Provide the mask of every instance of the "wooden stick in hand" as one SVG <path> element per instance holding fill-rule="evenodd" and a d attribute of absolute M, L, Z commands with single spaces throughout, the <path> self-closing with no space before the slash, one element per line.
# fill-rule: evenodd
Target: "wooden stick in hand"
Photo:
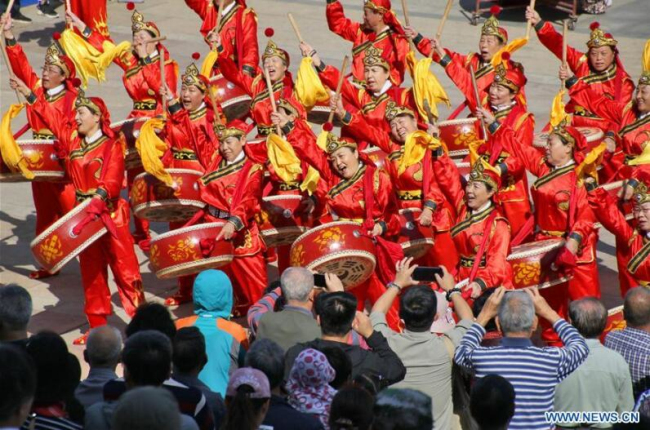
<path fill-rule="evenodd" d="M 0 38 L 0 46 L 2 53 L 2 57 L 9 74 L 10 78 L 16 77 L 9 61 L 6 49 L 6 42 L 4 34 Z M 16 88 L 15 92 L 18 102 L 23 103 L 21 98 L 20 93 Z"/>
<path fill-rule="evenodd" d="M 271 103 L 273 113 L 277 113 L 277 107 L 274 94 L 273 87 L 268 70 L 265 68 L 263 68 L 265 78 L 267 86 L 267 89 L 269 93 L 269 99 Z M 280 124 L 276 125 L 276 131 L 279 137 L 280 135 L 281 137 L 281 129 Z"/>
<path fill-rule="evenodd" d="M 297 24 L 291 13 L 287 14 L 289 20 L 298 39 L 300 43 L 304 43 L 304 39 L 302 37 Z"/>
<path fill-rule="evenodd" d="M 441 20 L 436 35 L 436 39 L 439 41 L 443 32 L 443 30 L 447 20 L 452 8 L 454 0 L 448 0 Z"/>
<path fill-rule="evenodd" d="M 436 125 L 436 118 L 432 113 L 430 104 L 427 98 L 425 98 L 424 101 L 423 106 L 424 104 L 424 109 L 427 115 L 428 123 L 431 125 Z"/>
<path fill-rule="evenodd" d="M 345 75 L 348 65 L 349 61 L 349 57 L 346 55 L 343 60 L 342 66 L 340 72 L 339 81 L 338 81 L 336 90 L 335 97 L 339 97 L 341 93 L 343 82 L 345 79 Z M 333 121 L 335 110 L 333 107 L 330 111 L 327 122 L 331 124 Z"/>
<path fill-rule="evenodd" d="M 14 0 L 9 0 L 8 5 L 6 9 L 4 14 L 2 15 L 4 16 L 11 13 L 11 9 L 13 8 Z"/>
<path fill-rule="evenodd" d="M 161 86 L 164 86 L 166 82 L 165 81 L 165 59 L 164 55 L 165 51 L 162 47 L 159 53 L 160 72 Z M 161 99 L 162 103 L 162 107 L 163 117 L 166 118 L 167 114 L 167 101 L 166 97 L 163 96 Z"/>
<path fill-rule="evenodd" d="M 224 7 L 224 4 L 225 0 L 219 0 L 218 10 L 215 25 L 213 31 L 218 31 L 220 24 L 222 16 L 222 12 Z"/>
<path fill-rule="evenodd" d="M 529 39 L 531 30 L 532 28 L 532 23 L 529 19 L 527 22 L 526 33 L 526 39 Z M 535 7 L 536 0 L 530 0 L 530 7 L 532 11 L 533 9 L 534 11 Z"/>
<path fill-rule="evenodd" d="M 225 125 L 222 119 L 219 111 L 217 102 L 216 97 L 212 89 L 213 86 L 216 87 L 216 85 L 211 85 L 208 89 L 208 93 L 214 113 L 215 117 L 214 116 L 215 124 L 221 125 Z"/>
<path fill-rule="evenodd" d="M 401 0 L 404 17 L 405 23 L 406 26 L 410 26 L 410 22 L 406 0 Z M 414 50 L 414 45 L 412 40 L 410 40 L 409 43 L 410 50 Z"/>
<path fill-rule="evenodd" d="M 568 22 L 567 20 L 563 20 L 563 32 L 562 53 L 562 65 L 566 67 L 567 61 L 567 40 L 568 26 Z M 565 88 L 565 81 L 564 78 L 561 82 L 561 90 Z"/>
<path fill-rule="evenodd" d="M 471 78 L 473 90 L 476 102 L 477 110 L 481 106 L 480 104 L 481 102 L 479 97 L 479 93 L 477 84 L 476 80 L 475 71 L 473 65 L 470 65 Z M 482 128 L 483 138 L 487 141 L 488 137 L 487 130 L 484 118 L 481 118 L 481 124 Z"/>

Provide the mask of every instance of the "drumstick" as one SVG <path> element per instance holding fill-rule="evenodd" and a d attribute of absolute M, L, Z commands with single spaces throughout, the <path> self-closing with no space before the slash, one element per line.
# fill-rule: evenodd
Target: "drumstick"
<path fill-rule="evenodd" d="M 436 35 L 436 39 L 439 41 L 441 37 L 443 30 L 453 5 L 453 0 L 448 0 L 437 32 Z"/>
<path fill-rule="evenodd" d="M 472 85 L 477 106 L 477 110 L 480 106 L 480 101 L 478 88 L 476 80 L 475 73 L 473 65 L 470 65 L 470 69 L 471 75 Z M 484 118 L 481 118 L 481 123 L 483 135 L 483 139 L 487 140 L 488 136 Z"/>
<path fill-rule="evenodd" d="M 408 13 L 408 9 L 407 7 L 406 0 L 401 0 L 403 11 L 405 23 L 406 26 L 410 26 L 410 21 Z M 412 41 L 412 39 L 409 43 L 410 50 L 414 50 L 414 45 Z"/>
<path fill-rule="evenodd" d="M 273 90 L 273 87 L 268 70 L 264 67 L 264 73 L 269 94 L 269 98 L 272 106 L 272 109 L 273 113 L 277 113 L 277 107 Z M 279 124 L 277 124 L 276 127 L 276 131 L 279 136 L 281 135 L 281 128 Z"/>
<path fill-rule="evenodd" d="M 429 124 L 434 125 L 436 125 L 436 119 L 434 115 L 432 114 L 431 107 L 427 98 L 425 98 L 424 101 L 424 108 L 427 115 L 428 120 Z"/>
<path fill-rule="evenodd" d="M 157 42 L 165 41 L 167 39 L 166 36 L 163 36 L 159 37 L 153 38 L 145 42 L 148 43 L 159 43 Z"/>
<path fill-rule="evenodd" d="M 343 60 L 342 66 L 340 72 L 339 81 L 338 81 L 336 90 L 335 97 L 339 98 L 342 88 L 343 82 L 345 78 L 345 71 L 347 70 L 349 59 L 350 58 L 346 55 Z M 330 111 L 327 122 L 331 124 L 333 121 L 335 109 L 333 107 Z"/>
<path fill-rule="evenodd" d="M 215 25 L 213 31 L 218 31 L 220 25 L 222 14 L 222 13 L 224 6 L 224 0 L 219 0 L 218 10 Z"/>
<path fill-rule="evenodd" d="M 7 55 L 6 48 L 6 44 L 4 34 L 0 38 L 0 44 L 2 53 L 2 57 L 4 61 L 6 67 L 9 73 L 10 78 L 14 78 L 15 76 Z M 19 103 L 22 103 L 20 95 L 18 89 L 13 90 L 15 91 L 16 96 Z"/>
<path fill-rule="evenodd" d="M 287 14 L 287 15 L 295 33 L 300 43 L 303 43 L 304 40 L 301 35 L 297 24 L 293 17 L 294 16 L 290 13 Z"/>
<path fill-rule="evenodd" d="M 3 13 L 3 18 L 6 14 L 10 13 L 12 8 L 15 1 L 13 0 L 9 0 L 8 5 L 6 9 L 4 15 Z"/>
<path fill-rule="evenodd" d="M 528 19 L 526 30 L 526 39 L 529 39 L 532 26 L 532 22 L 529 20 Z M 536 0 L 530 0 L 530 7 L 533 11 L 535 8 L 535 6 Z"/>
<path fill-rule="evenodd" d="M 563 34 L 562 55 L 562 66 L 566 66 L 567 62 L 565 61 L 567 61 L 566 56 L 567 58 L 567 38 L 568 24 L 567 20 L 563 20 Z M 561 81 L 561 90 L 564 89 L 565 85 L 565 81 L 563 78 Z"/>
<path fill-rule="evenodd" d="M 220 113 L 219 114 L 218 107 L 215 95 L 211 88 L 208 89 L 209 96 L 213 109 L 215 116 L 215 121 L 216 123 L 221 125 L 223 124 Z"/>
<path fill-rule="evenodd" d="M 159 54 L 160 69 L 161 87 L 166 85 L 165 78 L 165 70 L 164 72 L 165 64 L 164 55 L 165 51 L 162 47 Z M 163 118 L 166 118 L 167 101 L 165 96 L 161 97 L 162 102 Z"/>

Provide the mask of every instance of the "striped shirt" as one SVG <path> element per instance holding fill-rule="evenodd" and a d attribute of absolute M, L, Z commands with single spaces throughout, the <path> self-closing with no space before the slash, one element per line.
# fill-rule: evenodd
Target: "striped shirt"
<path fill-rule="evenodd" d="M 509 425 L 508 430 L 542 430 L 553 429 L 555 425 L 546 422 L 545 413 L 553 410 L 556 385 L 577 368 L 589 356 L 587 344 L 578 331 L 561 318 L 552 326 L 566 346 L 562 348 L 548 347 L 542 348 L 534 346 L 529 338 L 504 338 L 500 346 L 492 347 L 481 347 L 480 343 L 486 332 L 480 324 L 474 323 L 460 342 L 455 355 L 456 363 L 475 372 L 476 378 L 481 378 L 489 374 L 497 374 L 507 379 L 515 388 L 515 413 Z"/>

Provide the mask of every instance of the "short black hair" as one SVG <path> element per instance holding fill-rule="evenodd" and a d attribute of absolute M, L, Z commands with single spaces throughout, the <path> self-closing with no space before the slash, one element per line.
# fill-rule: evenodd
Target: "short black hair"
<path fill-rule="evenodd" d="M 338 389 L 350 380 L 352 372 L 352 361 L 346 352 L 338 346 L 333 345 L 331 346 L 325 346 L 317 349 L 325 355 L 330 365 L 335 371 L 335 378 L 328 384 L 333 388 Z"/>
<path fill-rule="evenodd" d="M 569 307 L 569 316 L 572 324 L 584 338 L 598 338 L 606 328 L 608 315 L 607 310 L 603 304 L 596 297 L 586 297 L 581 299 L 572 301 Z"/>
<path fill-rule="evenodd" d="M 365 370 L 353 378 L 353 383 L 363 388 L 375 396 L 381 391 L 389 385 L 388 380 L 381 375 L 380 373 L 369 369 Z"/>
<path fill-rule="evenodd" d="M 370 428 L 373 418 L 373 412 L 374 396 L 361 387 L 356 385 L 346 385 L 339 390 L 334 397 L 331 404 L 329 419 L 329 428 L 332 430 L 350 430 L 354 429 L 361 430 L 366 430 Z"/>
<path fill-rule="evenodd" d="M 188 373 L 196 370 L 200 370 L 207 362 L 206 345 L 204 336 L 196 326 L 182 328 L 178 330 L 174 338 L 173 345 L 173 354 L 172 361 L 175 369 L 180 372 L 184 373 Z"/>
<path fill-rule="evenodd" d="M 7 343 L 6 344 L 0 343 L 0 388 L 0 421 L 4 422 L 15 416 L 22 406 L 33 399 L 35 395 L 37 385 L 35 364 L 32 359 L 25 351 L 14 345 Z"/>
<path fill-rule="evenodd" d="M 475 299 L 472 306 L 473 315 L 479 315 L 486 303 L 489 298 L 496 290 L 496 288 L 488 288 L 483 291 L 480 296 Z M 492 318 L 485 327 L 486 332 L 494 332 L 498 331 L 496 323 L 495 318 Z"/>
<path fill-rule="evenodd" d="M 420 285 L 414 286 L 406 290 L 400 297 L 400 305 L 399 316 L 404 321 L 406 329 L 413 331 L 429 331 L 437 313 L 437 298 L 435 292 L 428 286 Z"/>
<path fill-rule="evenodd" d="M 5 328 L 9 330 L 25 330 L 29 322 L 32 311 L 32 301 L 31 296 L 26 289 L 16 284 L 10 284 L 0 288 L 0 328 Z"/>
<path fill-rule="evenodd" d="M 470 400 L 470 410 L 472 416 L 482 430 L 488 430 L 505 428 L 508 424 L 513 416 L 515 411 L 515 392 L 511 383 L 501 376 L 495 374 L 491 374 L 477 380 L 472 388 Z"/>
<path fill-rule="evenodd" d="M 127 326 L 125 331 L 127 338 L 140 331 L 147 330 L 155 330 L 161 332 L 169 338 L 170 342 L 174 339 L 176 332 L 176 328 L 169 311 L 166 307 L 158 303 L 145 303 L 138 307 L 135 314 L 130 322 Z"/>
<path fill-rule="evenodd" d="M 407 388 L 403 389 L 390 388 L 382 391 L 376 396 L 373 410 L 374 420 L 372 426 L 373 430 L 429 430 L 433 428 L 434 422 L 432 414 L 432 401 L 431 397 L 417 390 Z"/>
<path fill-rule="evenodd" d="M 172 347 L 170 339 L 160 332 L 155 330 L 144 330 L 136 333 L 127 338 L 122 354 L 122 361 L 128 373 L 130 379 L 134 385 L 141 386 L 149 385 L 160 386 L 169 377 L 172 359 Z"/>
<path fill-rule="evenodd" d="M 277 388 L 282 382 L 284 378 L 285 357 L 284 350 L 275 342 L 269 339 L 257 339 L 251 346 L 247 352 L 245 358 L 245 366 L 259 370 L 267 376 L 271 389 Z"/>
<path fill-rule="evenodd" d="M 320 318 L 321 333 L 325 335 L 331 335 L 342 336 L 347 334 L 352 328 L 352 324 L 356 315 L 357 303 L 356 297 L 350 293 L 346 292 L 333 292 L 319 295 L 317 309 L 317 314 Z"/>

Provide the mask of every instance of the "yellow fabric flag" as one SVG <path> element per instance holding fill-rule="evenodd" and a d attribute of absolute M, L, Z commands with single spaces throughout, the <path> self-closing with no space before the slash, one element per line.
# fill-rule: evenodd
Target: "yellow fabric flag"
<path fill-rule="evenodd" d="M 582 181 L 585 177 L 589 176 L 597 180 L 598 176 L 597 167 L 602 163 L 603 159 L 607 146 L 605 142 L 603 142 L 589 152 L 586 156 L 582 163 L 577 167 L 575 171 L 579 181 Z"/>
<path fill-rule="evenodd" d="M 409 51 L 406 58 L 407 66 L 413 81 L 413 91 L 419 114 L 421 118 L 428 118 L 424 106 L 424 100 L 428 100 L 432 113 L 437 119 L 438 115 L 437 103 L 445 103 L 449 108 L 450 102 L 447 94 L 435 75 L 430 70 L 432 59 L 428 57 L 417 61 L 413 51 Z"/>
<path fill-rule="evenodd" d="M 201 66 L 200 74 L 208 78 L 211 76 L 212 70 L 218 58 L 218 52 L 215 50 L 210 50 L 210 51 L 205 58 Z"/>
<path fill-rule="evenodd" d="M 77 76 L 81 79 L 84 89 L 86 86 L 90 77 L 100 82 L 106 81 L 105 71 L 116 58 L 120 57 L 131 49 L 131 43 L 127 41 L 122 42 L 116 45 L 109 41 L 103 41 L 103 53 L 101 52 L 91 44 L 87 40 L 70 29 L 66 29 L 61 35 L 59 41 L 67 56 L 72 60 L 75 65 Z"/>
<path fill-rule="evenodd" d="M 642 68 L 643 66 L 642 72 L 650 72 L 650 40 L 648 40 L 645 45 L 644 50 L 642 56 Z"/>
<path fill-rule="evenodd" d="M 329 134 L 330 133 L 324 130 L 323 129 L 317 137 L 317 146 L 324 151 L 326 151 L 327 145 L 327 139 Z"/>
<path fill-rule="evenodd" d="M 11 129 L 11 123 L 14 118 L 17 117 L 24 107 L 24 104 L 12 104 L 2 118 L 0 125 L 0 154 L 4 162 L 11 170 L 15 171 L 19 170 L 25 178 L 31 180 L 34 178 L 34 174 L 29 170 L 27 162 L 24 157 L 21 149 L 14 138 Z"/>
<path fill-rule="evenodd" d="M 650 140 L 646 140 L 642 145 L 643 149 L 642 153 L 627 163 L 629 165 L 635 166 L 640 165 L 650 164 Z"/>
<path fill-rule="evenodd" d="M 550 117 L 549 121 L 552 128 L 556 127 L 564 121 L 568 116 L 565 110 L 565 105 L 563 101 L 563 98 L 567 90 L 563 89 L 557 93 L 552 102 L 552 105 L 550 113 Z"/>
<path fill-rule="evenodd" d="M 421 162 L 425 155 L 427 149 L 435 150 L 441 146 L 442 144 L 439 138 L 433 137 L 421 129 L 407 135 L 404 147 L 404 153 L 400 161 L 398 168 L 398 175 L 403 174 L 407 168 L 417 163 Z"/>
<path fill-rule="evenodd" d="M 494 55 L 490 61 L 491 65 L 495 68 L 503 61 L 502 56 L 505 51 L 511 54 L 515 52 L 523 47 L 528 43 L 528 39 L 524 37 L 525 38 L 520 38 L 513 40 L 509 43 L 503 48 L 502 48 Z"/>
<path fill-rule="evenodd" d="M 329 101 L 329 93 L 326 89 L 312 66 L 313 62 L 312 57 L 304 57 L 301 62 L 298 70 L 294 88 L 298 99 L 308 112 L 319 102 L 325 103 Z"/>
<path fill-rule="evenodd" d="M 320 176 L 317 170 L 310 166 L 309 165 L 307 173 L 300 186 L 301 191 L 307 191 L 310 196 L 317 188 L 320 178 Z"/>
<path fill-rule="evenodd" d="M 468 146 L 469 152 L 469 156 L 470 166 L 473 166 L 475 163 L 480 157 L 479 153 L 478 155 L 478 149 L 486 142 L 483 140 L 475 140 L 471 142 L 470 142 Z"/>
<path fill-rule="evenodd" d="M 141 158 L 144 170 L 166 184 L 167 186 L 171 187 L 173 182 L 171 175 L 165 169 L 163 164 L 160 159 L 167 150 L 167 144 L 159 138 L 154 129 L 163 129 L 165 124 L 165 120 L 159 117 L 155 117 L 146 121 L 140 130 L 140 134 L 136 141 L 136 148 Z"/>
<path fill-rule="evenodd" d="M 267 155 L 277 175 L 286 183 L 296 182 L 299 176 L 302 172 L 301 162 L 290 143 L 275 133 L 271 133 L 267 138 Z M 300 186 L 302 191 L 308 190 L 310 194 L 315 190 L 320 177 L 317 171 L 310 167 L 306 176 Z"/>

